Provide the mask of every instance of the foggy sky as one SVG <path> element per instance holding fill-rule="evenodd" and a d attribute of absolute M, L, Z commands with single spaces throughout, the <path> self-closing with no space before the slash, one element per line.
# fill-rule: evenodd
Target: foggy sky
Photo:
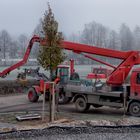
<path fill-rule="evenodd" d="M 121 23 L 126 23 L 129 27 L 133 29 L 135 25 L 140 25 L 140 20 L 139 16 L 140 10 L 140 0 L 47 0 L 0 0 L 0 30 L 6 29 L 7 31 L 13 35 L 25 34 L 29 35 L 31 34 L 38 23 L 40 18 L 43 17 L 44 12 L 47 8 L 47 2 L 49 1 L 55 15 L 55 17 L 59 23 L 60 30 L 64 32 L 66 35 L 70 34 L 74 32 L 79 32 L 84 26 L 84 24 L 94 21 L 101 23 L 106 26 L 116 30 L 118 30 Z"/>

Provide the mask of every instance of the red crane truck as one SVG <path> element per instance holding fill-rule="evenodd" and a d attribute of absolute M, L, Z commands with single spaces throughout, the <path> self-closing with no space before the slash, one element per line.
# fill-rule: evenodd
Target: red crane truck
<path fill-rule="evenodd" d="M 134 68 L 131 73 L 130 78 L 130 84 L 123 84 L 134 65 L 139 65 L 140 63 L 140 52 L 138 51 L 124 51 L 114 50 L 103 48 L 99 48 L 99 47 L 82 44 L 65 41 L 63 41 L 61 47 L 65 49 L 73 51 L 79 54 L 82 53 L 94 54 L 97 55 L 102 56 L 119 59 L 123 61 L 117 66 L 114 66 L 105 62 L 96 59 L 95 61 L 97 61 L 107 65 L 113 67 L 114 69 L 111 74 L 107 77 L 106 85 L 99 85 L 95 83 L 95 84 L 91 91 L 91 89 L 82 86 L 83 91 L 80 86 L 77 85 L 81 84 L 81 81 L 76 81 L 75 83 L 71 80 L 67 82 L 66 86 L 64 86 L 64 90 L 65 96 L 69 98 L 73 98 L 73 102 L 75 102 L 76 109 L 81 112 L 85 111 L 89 109 L 90 105 L 93 105 L 94 107 L 107 106 L 119 108 L 126 108 L 126 109 L 131 115 L 136 116 L 140 116 L 140 68 Z M 40 44 L 45 45 L 48 39 L 44 39 Z M 88 83 L 84 82 L 88 85 L 90 84 Z M 57 90 L 58 92 L 59 94 L 59 90 Z"/>
<path fill-rule="evenodd" d="M 138 51 L 122 51 L 114 50 L 103 48 L 99 48 L 95 46 L 91 46 L 77 43 L 67 42 L 63 42 L 63 46 L 65 46 L 65 48 L 73 50 L 79 53 L 86 52 L 86 53 L 95 54 L 101 56 L 105 56 L 107 57 L 120 59 L 123 61 L 117 66 L 112 66 L 114 69 L 111 74 L 107 77 L 106 85 L 98 84 L 95 83 L 94 87 L 92 87 L 91 84 L 81 81 L 69 81 L 64 89 L 65 95 L 68 97 L 72 97 L 75 104 L 76 109 L 81 112 L 83 112 L 89 109 L 90 105 L 92 105 L 95 107 L 107 106 L 119 108 L 125 108 L 131 115 L 136 116 L 140 116 L 140 68 L 134 68 L 131 73 L 130 78 L 130 84 L 123 84 L 134 65 L 139 65 L 140 63 L 140 52 Z M 83 87 L 84 84 L 84 89 Z M 90 85 L 91 87 L 89 88 Z"/>
<path fill-rule="evenodd" d="M 78 111 L 85 111 L 92 105 L 96 107 L 105 106 L 109 106 L 113 107 L 122 108 L 126 107 L 128 112 L 132 115 L 135 116 L 140 116 L 140 68 L 133 69 L 133 70 L 130 77 L 130 84 L 125 85 L 124 82 L 134 65 L 139 65 L 140 63 L 140 52 L 138 51 L 122 51 L 114 50 L 87 45 L 76 43 L 65 41 L 63 41 L 61 47 L 65 49 L 70 50 L 79 54 L 82 53 L 94 54 L 96 55 L 108 57 L 113 58 L 121 59 L 123 61 L 117 66 L 112 66 L 114 69 L 112 73 L 109 76 L 106 82 L 108 89 L 103 86 L 95 85 L 95 89 L 96 90 L 92 89 L 92 92 L 86 91 L 86 87 L 85 89 L 84 87 L 85 91 L 79 90 L 76 85 L 75 88 L 72 88 L 71 85 L 74 85 L 73 82 L 69 81 L 64 88 L 64 91 L 67 97 L 72 97 Z M 42 45 L 46 45 L 47 43 L 47 39 L 45 38 L 43 39 L 37 36 L 34 36 L 30 41 L 24 56 L 23 60 L 12 66 L 6 69 L 2 72 L 0 73 L 0 77 L 4 77 L 8 74 L 13 70 L 23 65 L 27 60 L 34 42 L 38 42 Z M 107 63 L 102 61 L 100 62 L 103 63 L 107 65 L 111 65 Z M 124 98 L 126 102 L 124 105 Z M 127 89 L 125 91 L 125 93 L 123 89 Z M 96 60 L 99 61 L 101 60 Z M 77 85 L 80 83 L 76 84 Z"/>

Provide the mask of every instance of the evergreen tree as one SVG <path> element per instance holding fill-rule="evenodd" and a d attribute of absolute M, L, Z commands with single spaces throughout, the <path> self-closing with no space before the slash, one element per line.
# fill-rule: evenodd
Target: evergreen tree
<path fill-rule="evenodd" d="M 38 60 L 39 62 L 45 70 L 50 70 L 50 80 L 52 80 L 52 78 L 53 70 L 56 69 L 57 65 L 63 62 L 65 58 L 65 56 L 63 50 L 60 46 L 63 39 L 62 37 L 62 33 L 60 32 L 58 32 L 58 22 L 55 20 L 54 15 L 52 12 L 52 10 L 49 4 L 48 5 L 48 11 L 45 11 L 44 18 L 42 22 L 42 26 L 44 34 L 47 40 L 47 46 L 42 46 L 39 53 Z"/>

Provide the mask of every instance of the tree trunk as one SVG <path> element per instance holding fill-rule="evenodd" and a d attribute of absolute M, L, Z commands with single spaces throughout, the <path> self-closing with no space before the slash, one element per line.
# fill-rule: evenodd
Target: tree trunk
<path fill-rule="evenodd" d="M 51 123 L 52 115 L 52 87 L 50 87 L 50 91 L 49 100 L 49 120 Z M 53 72 L 50 66 L 50 81 L 52 81 L 52 76 Z"/>

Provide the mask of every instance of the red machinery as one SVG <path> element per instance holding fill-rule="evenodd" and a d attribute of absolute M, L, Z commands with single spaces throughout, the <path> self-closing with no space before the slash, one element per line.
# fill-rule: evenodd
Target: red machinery
<path fill-rule="evenodd" d="M 114 58 L 120 59 L 123 61 L 116 67 L 115 67 L 111 65 L 114 69 L 112 73 L 109 76 L 107 80 L 107 84 L 114 87 L 115 86 L 121 86 L 124 82 L 133 66 L 136 65 L 140 64 L 140 52 L 138 51 L 122 51 L 114 50 L 103 48 L 99 48 L 95 46 L 86 45 L 82 44 L 65 41 L 63 41 L 61 47 L 65 49 L 70 50 L 74 52 L 79 54 L 82 53 L 94 54 L 96 55 Z M 128 101 L 131 102 L 139 102 L 140 100 L 140 69 L 136 69 L 132 71 L 132 72 L 130 80 L 130 85 L 129 89 L 130 89 L 129 97 L 126 98 L 132 99 Z M 40 43 L 40 45 L 46 45 L 47 43 L 47 39 L 41 39 L 41 38 L 37 36 L 33 36 L 33 37 L 30 41 L 25 54 L 23 60 L 12 66 L 6 69 L 0 73 L 0 77 L 4 77 L 8 74 L 13 70 L 21 66 L 26 62 L 28 58 L 32 47 L 35 41 L 36 42 Z M 108 64 L 104 62 L 100 62 L 107 65 L 109 65 Z M 139 107 L 138 109 L 140 109 L 140 104 Z M 137 107 L 136 108 L 137 110 Z"/>
<path fill-rule="evenodd" d="M 136 65 L 140 64 L 140 62 L 139 51 L 127 51 L 127 52 L 115 50 L 107 49 L 103 48 L 99 48 L 95 46 L 86 45 L 77 43 L 68 42 L 64 41 L 62 45 L 63 45 L 62 47 L 66 49 L 71 50 L 77 53 L 81 53 L 83 52 L 91 54 L 95 54 L 97 55 L 104 56 L 108 57 L 115 58 L 123 60 L 119 66 L 115 67 L 114 71 L 112 72 L 107 81 L 108 84 L 113 85 L 120 85 L 124 83 L 124 81 L 128 75 L 128 74 L 134 65 Z"/>
<path fill-rule="evenodd" d="M 95 79 L 93 80 L 98 79 L 103 79 L 103 80 L 107 79 L 107 77 L 111 74 L 112 70 L 107 68 L 100 67 L 98 68 L 93 68 L 92 72 L 88 73 L 87 78 L 88 79 L 93 79 L 91 80 Z"/>
<path fill-rule="evenodd" d="M 53 79 L 55 83 L 58 83 L 58 81 L 61 85 L 62 86 L 58 88 L 61 88 L 61 93 L 59 95 L 59 102 L 60 104 L 64 103 L 63 104 L 68 102 L 69 101 L 67 97 L 66 99 L 63 93 L 63 86 L 67 83 L 68 79 L 71 79 L 68 77 L 72 77 L 70 76 L 77 74 L 74 71 L 74 61 L 72 60 L 70 60 L 70 66 L 66 65 L 58 65 L 57 69 L 53 71 L 53 77 L 54 77 Z M 46 95 L 45 97 L 47 101 L 49 98 L 49 85 L 47 82 L 46 84 L 44 83 L 48 81 L 46 81 L 43 79 L 40 80 L 40 84 L 39 86 L 37 85 L 32 86 L 28 91 L 28 97 L 29 101 L 33 102 L 37 102 L 39 98 L 39 96 L 43 94 L 44 92 L 44 84 L 46 87 Z"/>
<path fill-rule="evenodd" d="M 25 53 L 25 54 L 23 58 L 23 60 L 22 60 L 17 63 L 13 65 L 8 68 L 7 68 L 1 72 L 0 73 L 0 77 L 4 78 L 5 77 L 12 71 L 18 68 L 26 63 L 30 54 L 32 47 L 35 41 L 36 42 L 40 42 L 40 38 L 38 36 L 34 35 L 30 41 Z"/>
<path fill-rule="evenodd" d="M 127 76 L 130 71 L 134 65 L 136 65 L 140 63 L 139 51 L 127 51 L 127 52 L 115 50 L 107 49 L 103 48 L 99 48 L 95 46 L 86 45 L 82 44 L 76 43 L 71 42 L 63 41 L 61 47 L 65 49 L 70 50 L 76 53 L 83 53 L 94 54 L 102 56 L 110 57 L 114 58 L 121 59 L 123 60 L 121 64 L 120 65 L 116 67 L 112 66 L 114 69 L 114 70 L 109 77 L 107 81 L 108 84 L 115 85 L 120 85 L 123 83 Z M 10 67 L 6 69 L 0 73 L 0 77 L 4 77 L 8 74 L 13 70 L 18 68 L 19 67 L 23 65 L 27 62 L 29 55 L 33 45 L 35 42 L 39 42 L 41 46 L 42 45 L 46 45 L 46 40 L 39 37 L 35 35 L 35 37 L 34 35 L 30 41 L 24 56 L 22 61 L 21 61 Z M 105 65 L 105 62 L 104 63 Z"/>

